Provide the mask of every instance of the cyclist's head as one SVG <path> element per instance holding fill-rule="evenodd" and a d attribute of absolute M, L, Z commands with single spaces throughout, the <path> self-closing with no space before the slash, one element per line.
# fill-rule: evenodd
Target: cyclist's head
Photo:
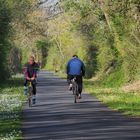
<path fill-rule="evenodd" d="M 35 61 L 35 60 L 34 56 L 30 56 L 29 59 L 29 64 L 32 65 Z"/>
<path fill-rule="evenodd" d="M 78 58 L 78 55 L 73 55 L 73 58 Z"/>

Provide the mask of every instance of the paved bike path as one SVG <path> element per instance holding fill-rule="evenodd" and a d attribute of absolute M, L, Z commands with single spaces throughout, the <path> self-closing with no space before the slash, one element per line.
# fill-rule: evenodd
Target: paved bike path
<path fill-rule="evenodd" d="M 43 71 L 39 74 L 39 79 L 37 88 L 38 94 L 37 99 L 37 103 L 34 107 L 30 108 L 26 105 L 23 111 L 23 123 L 22 127 L 23 135 L 25 140 L 140 140 L 140 119 L 129 118 L 122 115 L 121 114 L 111 110 L 101 103 L 94 97 L 90 95 L 84 93 L 79 103 L 74 104 L 74 98 L 71 92 L 67 90 L 67 84 L 65 79 L 61 79 L 49 72 Z"/>

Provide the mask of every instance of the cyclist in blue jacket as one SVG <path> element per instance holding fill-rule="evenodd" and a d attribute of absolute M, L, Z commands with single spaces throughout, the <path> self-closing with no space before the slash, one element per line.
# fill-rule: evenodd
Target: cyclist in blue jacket
<path fill-rule="evenodd" d="M 79 59 L 77 55 L 73 55 L 72 59 L 68 62 L 67 67 L 67 77 L 69 86 L 69 90 L 72 90 L 72 86 L 71 81 L 75 76 L 76 78 L 76 80 L 78 84 L 79 100 L 81 97 L 81 96 L 83 85 L 83 76 L 85 76 L 85 66 L 83 62 Z"/>

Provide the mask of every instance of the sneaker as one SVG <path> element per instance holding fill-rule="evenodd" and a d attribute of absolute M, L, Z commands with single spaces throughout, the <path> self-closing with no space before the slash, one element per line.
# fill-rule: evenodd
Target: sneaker
<path fill-rule="evenodd" d="M 72 88 L 72 84 L 69 85 L 69 89 L 71 92 Z"/>
<path fill-rule="evenodd" d="M 80 93 L 78 96 L 78 99 L 81 99 L 82 97 Z"/>
<path fill-rule="evenodd" d="M 33 96 L 32 101 L 33 104 L 37 103 L 36 102 L 36 96 Z"/>
<path fill-rule="evenodd" d="M 33 99 L 32 102 L 34 105 L 36 103 L 36 99 Z"/>

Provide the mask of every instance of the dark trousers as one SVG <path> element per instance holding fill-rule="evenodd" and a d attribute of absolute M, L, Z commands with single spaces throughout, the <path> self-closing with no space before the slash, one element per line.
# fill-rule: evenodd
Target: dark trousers
<path fill-rule="evenodd" d="M 30 83 L 32 83 L 33 91 L 33 95 L 36 95 L 36 80 L 34 80 Z M 28 82 L 28 80 L 26 78 L 24 81 L 24 86 L 27 86 Z"/>
<path fill-rule="evenodd" d="M 76 81 L 78 85 L 78 91 L 81 95 L 83 87 L 83 79 L 81 75 L 68 75 L 67 78 L 68 84 L 70 84 L 72 79 L 75 77 L 76 77 Z"/>

